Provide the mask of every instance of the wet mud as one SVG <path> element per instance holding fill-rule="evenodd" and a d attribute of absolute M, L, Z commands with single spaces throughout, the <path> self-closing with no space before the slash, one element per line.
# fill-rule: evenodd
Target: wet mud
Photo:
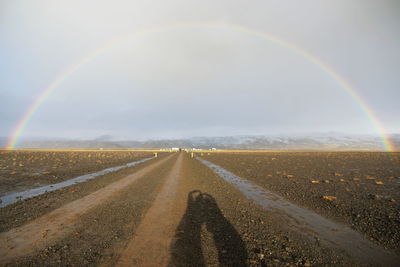
<path fill-rule="evenodd" d="M 40 249 L 52 243 L 68 234 L 76 228 L 76 219 L 80 217 L 88 211 L 115 197 L 126 187 L 130 185 L 170 158 L 168 157 L 142 169 L 137 172 L 126 177 L 116 182 L 110 184 L 86 196 L 69 203 L 22 226 L 11 230 L 7 232 L 0 233 L 0 263 L 7 262 L 21 256 L 33 253 L 34 250 Z"/>
<path fill-rule="evenodd" d="M 339 233 L 339 239 L 332 242 L 342 242 L 341 231 L 347 227 L 353 236 L 366 235 L 355 227 L 335 219 L 322 209 L 311 208 L 293 200 L 293 191 L 306 190 L 299 178 L 300 174 L 292 170 L 278 175 L 270 187 L 262 184 L 257 177 L 248 175 L 252 170 L 242 154 L 233 156 L 206 154 L 202 157 L 215 164 L 220 161 L 226 164 L 222 167 L 230 172 L 232 180 L 224 179 L 212 169 L 185 152 L 162 155 L 158 158 L 121 170 L 103 175 L 82 183 L 70 186 L 0 208 L 0 237 L 1 265 L 10 266 L 115 266 L 119 265 L 140 266 L 359 266 L 390 266 L 389 254 L 378 254 L 373 261 L 366 262 L 357 255 L 357 246 L 352 250 L 345 246 L 326 245 L 330 237 L 320 233 L 329 228 L 326 232 Z M 277 171 L 287 164 L 276 166 L 262 162 L 258 154 L 251 154 L 255 170 Z M 313 179 L 322 180 L 312 168 L 309 178 L 304 183 L 311 187 L 318 185 L 331 185 L 335 182 L 312 184 Z M 329 163 L 344 167 L 337 179 L 347 179 L 344 169 L 356 167 L 336 159 Z M 336 191 L 316 191 L 320 194 L 328 194 L 341 200 L 340 187 Z M 374 252 L 383 250 L 382 243 L 372 239 Z M 307 167 L 309 162 L 316 166 L 311 158 L 304 161 L 304 154 L 299 154 L 303 166 Z M 319 196 L 317 200 L 330 206 L 335 200 L 326 200 Z M 382 177 L 383 186 L 396 178 Z M 241 169 L 244 165 L 246 175 L 238 175 L 236 168 Z M 289 195 L 278 192 L 279 186 L 286 189 Z M 386 168 L 391 168 L 389 163 L 380 162 Z M 31 227 L 42 220 L 39 228 Z M 367 184 L 373 180 L 361 181 Z M 21 242 L 26 246 L 21 250 Z M 277 206 L 268 205 L 278 202 Z M 264 158 L 271 154 L 262 154 Z M 307 209 L 312 213 L 303 213 Z M 265 201 L 260 205 L 260 198 Z M 375 165 L 365 164 L 370 167 Z"/>
<path fill-rule="evenodd" d="M 224 169 L 219 166 L 200 158 L 198 160 L 210 168 L 223 179 L 237 188 L 245 195 L 263 207 L 278 214 L 285 223 L 286 227 L 303 234 L 309 236 L 310 240 L 318 240 L 324 245 L 328 247 L 334 247 L 345 251 L 359 261 L 369 264 L 382 264 L 386 266 L 396 266 L 400 261 L 400 257 L 390 252 L 386 251 L 365 238 L 359 233 L 353 230 L 348 227 L 325 218 L 312 211 L 293 204 L 282 197 L 250 182 L 243 179 Z"/>
<path fill-rule="evenodd" d="M 216 153 L 204 154 L 203 158 L 214 163 L 251 182 L 279 195 L 297 205 L 304 207 L 335 221 L 342 223 L 355 230 L 362 233 L 365 237 L 379 245 L 400 253 L 400 153 L 374 152 L 268 152 L 264 153 Z"/>
<path fill-rule="evenodd" d="M 23 191 L 33 188 L 57 183 L 83 175 L 100 171 L 109 168 L 126 164 L 135 161 L 153 156 L 153 153 L 148 152 L 126 151 L 87 151 L 83 150 L 63 151 L 18 150 L 14 151 L 0 150 L 0 197 L 11 193 Z"/>

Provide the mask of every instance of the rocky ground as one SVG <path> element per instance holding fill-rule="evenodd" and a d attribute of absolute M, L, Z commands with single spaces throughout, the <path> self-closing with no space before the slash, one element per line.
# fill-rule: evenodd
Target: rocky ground
<path fill-rule="evenodd" d="M 139 165 L 114 172 L 112 172 L 89 181 L 71 186 L 41 195 L 37 197 L 21 201 L 15 203 L 0 209 L 0 231 L 3 232 L 22 225 L 61 207 L 64 205 L 81 198 L 123 178 L 130 174 L 135 172 L 153 163 L 152 160 Z M 168 154 L 163 154 L 157 159 L 161 159 Z"/>
<path fill-rule="evenodd" d="M 295 203 L 313 210 L 320 214 L 346 224 L 363 233 L 371 240 L 390 249 L 400 251 L 400 153 L 370 152 L 272 152 L 268 153 L 203 153 L 204 158 L 229 170 L 236 174 L 280 195 Z"/>
<path fill-rule="evenodd" d="M 142 216 L 149 207 L 154 199 L 164 179 L 163 174 L 170 169 L 170 162 L 166 162 L 156 170 L 149 173 L 137 182 L 123 189 L 119 194 L 87 212 L 82 216 L 77 219 L 73 230 L 57 241 L 44 246 L 40 249 L 35 250 L 33 256 L 21 257 L 7 265 L 14 266 L 92 266 L 97 265 L 104 261 L 114 266 L 114 254 L 123 248 L 132 237 L 135 229 L 140 222 Z"/>
<path fill-rule="evenodd" d="M 121 165 L 144 158 L 153 156 L 153 153 L 149 152 L 123 151 L 87 151 L 83 150 L 67 151 L 43 151 L 37 150 L 14 151 L 0 150 L 0 196 L 10 192 L 14 192 L 23 191 L 30 188 L 56 183 L 85 174 L 102 170 L 107 168 Z"/>
<path fill-rule="evenodd" d="M 310 240 L 301 233 L 286 227 L 277 211 L 264 209 L 246 197 L 232 185 L 225 182 L 210 169 L 185 153 L 163 154 L 158 158 L 133 167 L 104 175 L 92 180 L 34 198 L 21 201 L 0 209 L 0 266 L 147 266 L 151 263 L 155 266 L 341 266 L 379 266 L 379 261 L 372 263 L 360 261 L 345 251 L 321 244 L 316 240 Z M 229 155 L 218 154 L 209 156 L 205 154 L 205 158 L 225 165 L 234 171 L 238 172 Z M 291 181 L 287 184 L 295 188 L 303 182 L 293 183 L 294 177 L 281 177 L 283 181 Z M 263 185 L 259 181 L 248 176 L 242 177 Z M 233 155 L 243 161 L 246 155 Z M 309 182 L 312 186 L 329 184 L 323 183 L 313 184 Z M 315 211 L 326 214 L 321 208 Z M 286 175 L 296 175 L 288 170 Z M 389 181 L 382 178 L 385 186 Z M 259 154 L 246 156 L 259 157 Z M 325 203 L 319 196 L 318 201 Z M 271 157 L 263 153 L 262 157 Z"/>

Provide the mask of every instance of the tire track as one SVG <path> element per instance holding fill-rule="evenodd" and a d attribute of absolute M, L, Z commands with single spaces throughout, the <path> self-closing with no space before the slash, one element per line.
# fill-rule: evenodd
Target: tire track
<path fill-rule="evenodd" d="M 42 195 L 46 193 L 58 190 L 69 186 L 88 181 L 97 177 L 108 173 L 113 172 L 126 168 L 132 167 L 136 165 L 148 161 L 154 158 L 150 157 L 117 166 L 108 168 L 95 172 L 83 175 L 63 181 L 59 183 L 50 184 L 45 186 L 34 188 L 29 189 L 24 191 L 13 193 L 0 197 L 0 208 L 3 208 L 14 203 L 18 201 L 27 199 Z"/>
<path fill-rule="evenodd" d="M 183 190 L 180 190 L 178 195 L 178 186 L 181 187 L 183 182 L 182 171 L 182 161 L 184 156 L 181 152 L 172 169 L 168 175 L 165 183 L 153 204 L 145 215 L 137 229 L 133 238 L 122 253 L 116 266 L 167 266 L 170 260 L 170 248 L 175 234 L 175 230 L 185 210 L 185 194 L 181 194 Z"/>
<path fill-rule="evenodd" d="M 137 172 L 109 185 L 86 196 L 69 203 L 47 214 L 40 217 L 25 225 L 0 234 L 0 264 L 6 264 L 21 256 L 26 256 L 44 248 L 48 245 L 61 238 L 74 230 L 76 226 L 76 222 L 79 217 L 91 209 L 103 203 L 117 194 L 122 190 L 162 164 L 174 155 L 171 155 L 145 167 Z"/>
<path fill-rule="evenodd" d="M 379 266 L 398 266 L 399 261 L 399 257 L 393 253 L 382 248 L 366 239 L 359 233 L 345 226 L 336 223 L 323 217 L 312 211 L 302 208 L 291 203 L 280 196 L 235 175 L 219 166 L 201 158 L 196 159 L 208 167 L 224 180 L 233 185 L 247 197 L 267 210 L 274 210 L 285 222 L 286 226 L 298 232 L 300 232 L 310 237 L 319 240 L 326 246 L 342 250 L 353 256 L 358 261 Z"/>

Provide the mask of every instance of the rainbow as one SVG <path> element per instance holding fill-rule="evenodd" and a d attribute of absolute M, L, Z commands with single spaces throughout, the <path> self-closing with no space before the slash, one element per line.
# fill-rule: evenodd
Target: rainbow
<path fill-rule="evenodd" d="M 71 75 L 76 72 L 86 64 L 96 57 L 134 38 L 155 34 L 176 29 L 189 28 L 206 28 L 219 29 L 233 31 L 261 38 L 272 42 L 280 46 L 288 49 L 312 63 L 336 81 L 349 95 L 357 103 L 360 108 L 366 115 L 382 140 L 384 146 L 387 151 L 394 151 L 394 147 L 387 135 L 383 126 L 373 111 L 359 93 L 344 79 L 335 71 L 316 57 L 293 44 L 283 40 L 273 35 L 239 25 L 222 23 L 215 23 L 202 22 L 198 23 L 194 23 L 176 24 L 150 28 L 126 35 L 120 38 L 114 40 L 104 45 L 85 56 L 74 65 L 71 66 L 57 76 L 41 93 L 27 110 L 16 126 L 7 144 L 7 149 L 14 149 L 20 136 L 35 113 L 44 101 L 49 97 L 51 93 Z"/>

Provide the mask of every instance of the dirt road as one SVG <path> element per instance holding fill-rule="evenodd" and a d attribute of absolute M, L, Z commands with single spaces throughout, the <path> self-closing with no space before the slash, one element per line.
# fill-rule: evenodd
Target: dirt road
<path fill-rule="evenodd" d="M 1 221 L 0 246 L 0 265 L 5 266 L 183 266 L 302 266 L 325 265 L 356 266 L 395 266 L 399 262 L 399 255 L 373 244 L 373 248 L 380 251 L 379 258 L 372 261 L 366 261 L 350 252 L 349 247 L 333 246 L 326 242 L 311 239 L 297 228 L 290 227 L 278 206 L 274 209 L 267 209 L 241 191 L 233 184 L 227 182 L 201 162 L 182 152 L 164 156 L 133 168 L 70 187 L 65 190 L 55 191 L 41 197 L 18 202 L 0 210 L 0 215 L 4 215 L 7 220 Z M 24 219 L 23 223 L 11 222 L 22 217 L 20 213 L 29 210 L 34 210 L 39 207 L 36 215 Z M 46 209 L 40 205 L 54 200 L 57 204 Z M 351 244 L 353 235 L 349 235 L 346 245 Z M 296 220 L 296 214 L 288 214 L 293 216 L 292 220 Z M 325 222 L 335 223 L 325 218 Z M 371 244 L 369 240 L 362 241 Z"/>

